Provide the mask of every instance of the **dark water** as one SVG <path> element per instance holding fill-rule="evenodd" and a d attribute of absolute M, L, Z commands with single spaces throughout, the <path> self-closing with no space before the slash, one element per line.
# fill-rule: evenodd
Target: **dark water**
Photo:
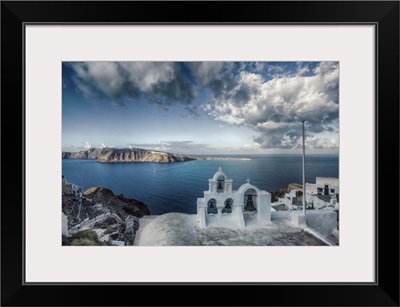
<path fill-rule="evenodd" d="M 208 190 L 208 181 L 220 167 L 230 179 L 233 179 L 233 189 L 238 189 L 249 178 L 251 183 L 261 189 L 271 192 L 279 188 L 284 188 L 290 183 L 302 183 L 302 155 L 263 155 L 261 156 L 247 156 L 252 160 L 213 160 L 182 162 L 166 164 L 156 163 L 100 163 L 90 160 L 65 159 L 62 163 L 62 173 L 67 181 L 82 187 L 83 191 L 94 186 L 110 188 L 115 194 L 122 194 L 126 197 L 143 201 L 149 208 L 152 214 L 156 215 L 171 212 L 195 213 L 197 198 L 203 197 L 203 191 Z M 306 182 L 315 182 L 316 177 L 339 177 L 339 159 L 337 155 L 306 155 Z"/>

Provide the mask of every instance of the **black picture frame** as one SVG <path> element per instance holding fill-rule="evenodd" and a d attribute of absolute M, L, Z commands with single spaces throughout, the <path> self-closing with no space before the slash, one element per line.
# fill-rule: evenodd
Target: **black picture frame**
<path fill-rule="evenodd" d="M 224 305 L 243 306 L 399 306 L 399 203 L 398 199 L 399 177 L 399 1 L 304 1 L 208 2 L 102 1 L 28 1 L 2 1 L 1 7 L 1 193 L 1 306 L 171 306 L 205 306 L 216 305 L 209 299 L 220 295 L 224 300 Z M 28 23 L 59 24 L 82 23 L 100 24 L 105 23 L 119 23 L 214 24 L 373 24 L 376 30 L 376 125 L 375 130 L 376 180 L 375 184 L 376 228 L 376 283 L 321 283 L 317 284 L 287 283 L 232 283 L 228 284 L 210 283 L 183 283 L 111 284 L 107 283 L 89 284 L 25 284 L 24 279 L 24 243 L 23 239 L 24 219 L 25 164 L 24 97 L 24 26 Z M 161 295 L 158 291 L 167 289 L 169 295 Z"/>

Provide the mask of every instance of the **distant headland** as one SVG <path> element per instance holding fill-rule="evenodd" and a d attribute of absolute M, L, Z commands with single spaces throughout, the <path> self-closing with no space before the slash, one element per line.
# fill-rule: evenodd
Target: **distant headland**
<path fill-rule="evenodd" d="M 158 151 L 142 149 L 140 148 L 90 148 L 90 149 L 74 152 L 62 152 L 62 159 L 88 159 L 95 160 L 98 162 L 142 162 L 165 163 L 190 161 L 195 160 L 250 160 L 250 158 L 234 157 L 202 157 Z"/>

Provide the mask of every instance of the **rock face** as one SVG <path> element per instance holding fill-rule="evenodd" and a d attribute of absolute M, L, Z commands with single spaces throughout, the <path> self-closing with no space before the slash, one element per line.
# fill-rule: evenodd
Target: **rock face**
<path fill-rule="evenodd" d="M 121 149 L 113 148 L 93 148 L 77 152 L 62 152 L 62 159 L 93 159 L 99 162 L 154 162 L 161 163 L 180 162 L 194 160 L 198 159 L 197 157 L 165 152 L 147 150 L 138 148 L 125 148 Z"/>
<path fill-rule="evenodd" d="M 102 204 L 113 212 L 118 214 L 121 218 L 121 219 L 125 220 L 128 215 L 131 215 L 140 218 L 146 215 L 150 215 L 150 212 L 148 208 L 143 202 L 130 198 L 126 198 L 122 195 L 115 195 L 110 189 L 99 187 L 92 187 L 87 190 L 83 193 L 84 197 L 91 199 L 93 202 Z"/>
<path fill-rule="evenodd" d="M 130 215 L 139 218 L 151 214 L 149 209 L 143 202 L 130 198 L 126 198 L 122 195 L 116 195 L 109 189 L 98 187 L 92 187 L 83 193 L 82 204 L 83 205 L 79 206 L 79 198 L 73 194 L 63 194 L 62 199 L 62 210 L 68 219 L 68 228 L 73 226 L 88 218 L 92 219 L 105 212 L 110 212 L 119 216 L 121 220 L 125 220 Z"/>
<path fill-rule="evenodd" d="M 68 191 L 62 194 L 62 207 L 63 227 L 62 231 L 63 245 L 133 245 L 136 233 L 139 226 L 139 218 L 151 214 L 148 208 L 143 202 L 130 198 L 126 198 L 122 195 L 116 195 L 109 189 L 98 187 L 93 187 L 85 191 L 82 195 L 73 191 Z"/>

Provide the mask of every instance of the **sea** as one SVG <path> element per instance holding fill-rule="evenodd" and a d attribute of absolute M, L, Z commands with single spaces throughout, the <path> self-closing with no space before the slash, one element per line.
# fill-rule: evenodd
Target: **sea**
<path fill-rule="evenodd" d="M 250 160 L 197 160 L 184 162 L 164 163 L 101 163 L 94 160 L 78 159 L 62 159 L 62 173 L 67 181 L 81 187 L 83 191 L 91 187 L 102 187 L 110 189 L 117 195 L 121 194 L 128 198 L 132 198 L 144 202 L 148 207 L 152 215 L 157 215 L 172 212 L 176 212 L 192 214 L 196 213 L 196 206 L 197 198 L 203 197 L 203 192 L 208 190 L 208 181 L 221 167 L 223 171 L 233 182 L 233 190 L 237 189 L 249 179 L 250 183 L 262 190 L 273 192 L 280 188 L 285 188 L 291 183 L 302 183 L 302 155 L 271 155 L 224 155 L 224 157 L 239 158 L 250 158 Z M 306 182 L 314 183 L 317 177 L 332 177 L 339 178 L 339 155 L 313 155 L 309 154 L 305 157 Z"/>

